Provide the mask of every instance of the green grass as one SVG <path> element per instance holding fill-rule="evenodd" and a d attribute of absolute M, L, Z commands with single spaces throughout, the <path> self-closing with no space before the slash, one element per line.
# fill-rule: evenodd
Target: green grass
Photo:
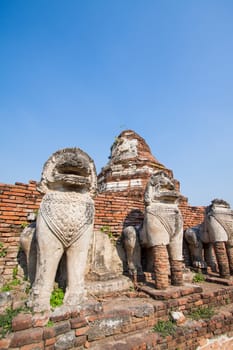
<path fill-rule="evenodd" d="M 5 313 L 0 315 L 0 338 L 4 338 L 7 334 L 8 333 L 12 331 L 12 319 L 21 312 L 25 311 L 29 311 L 29 309 L 25 308 L 19 308 L 15 309 L 7 308 L 5 312 Z"/>
<path fill-rule="evenodd" d="M 16 268 L 13 268 L 13 272 L 12 275 L 13 279 L 10 281 L 4 284 L 0 290 L 0 292 L 5 292 L 10 291 L 15 288 L 12 287 L 22 284 L 21 283 L 20 279 L 17 278 L 18 271 L 18 267 L 14 267 Z"/>
<path fill-rule="evenodd" d="M 51 296 L 50 301 L 50 305 L 53 307 L 57 307 L 62 305 L 63 304 L 64 294 L 63 290 L 60 288 L 55 288 L 52 293 Z"/>
<path fill-rule="evenodd" d="M 176 330 L 176 325 L 170 320 L 167 321 L 159 320 L 157 324 L 153 327 L 153 331 L 156 332 L 160 333 L 163 337 L 173 334 Z"/>
<path fill-rule="evenodd" d="M 194 320 L 206 319 L 210 319 L 214 314 L 214 311 L 212 307 L 202 307 L 192 310 L 189 316 Z"/>
<path fill-rule="evenodd" d="M 110 226 L 106 225 L 104 227 L 103 225 L 100 229 L 100 231 L 106 234 L 107 234 L 110 239 L 113 238 L 113 232 L 112 234 Z"/>
<path fill-rule="evenodd" d="M 3 243 L 1 241 L 0 243 L 0 257 L 5 257 L 7 254 L 7 249 L 5 248 Z"/>
<path fill-rule="evenodd" d="M 54 326 L 54 322 L 50 320 L 49 320 L 46 326 L 49 327 L 53 327 Z"/>
<path fill-rule="evenodd" d="M 205 281 L 205 276 L 200 272 L 198 273 L 196 273 L 193 278 L 193 281 L 194 283 L 201 282 Z"/>

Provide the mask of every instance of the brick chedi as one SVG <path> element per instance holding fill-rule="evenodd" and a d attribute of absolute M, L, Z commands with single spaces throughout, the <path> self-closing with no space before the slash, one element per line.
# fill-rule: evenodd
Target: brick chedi
<path fill-rule="evenodd" d="M 111 148 L 111 152 L 107 166 L 103 167 L 98 177 L 98 184 L 99 192 L 107 192 L 111 191 L 116 192 L 126 191 L 128 196 L 144 190 L 147 182 L 151 174 L 157 170 L 165 170 L 172 177 L 172 171 L 168 169 L 153 156 L 149 147 L 143 138 L 133 131 L 131 130 L 125 130 L 117 137 Z"/>

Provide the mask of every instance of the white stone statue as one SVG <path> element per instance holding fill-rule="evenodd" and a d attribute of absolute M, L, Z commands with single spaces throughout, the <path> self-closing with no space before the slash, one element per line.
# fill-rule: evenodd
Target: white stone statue
<path fill-rule="evenodd" d="M 161 289 L 168 287 L 168 273 L 169 265 L 168 261 L 170 262 L 171 282 L 174 285 L 180 285 L 183 283 L 182 270 L 182 266 L 183 256 L 182 252 L 183 232 L 183 220 L 177 203 L 180 196 L 179 192 L 175 187 L 175 183 L 173 179 L 169 177 L 165 171 L 158 171 L 152 175 L 147 185 L 144 198 L 145 200 L 145 214 L 143 226 L 140 237 L 143 245 L 148 248 L 153 247 L 155 279 L 156 288 Z"/>
<path fill-rule="evenodd" d="M 93 199 L 96 189 L 96 172 L 93 160 L 84 152 L 78 148 L 68 148 L 57 151 L 53 154 L 44 165 L 41 181 L 37 189 L 45 194 L 42 200 L 38 214 L 36 224 L 37 260 L 36 277 L 32 288 L 31 299 L 30 301 L 34 310 L 38 312 L 50 309 L 50 296 L 53 288 L 56 272 L 61 258 L 64 252 L 66 252 L 67 262 L 67 285 L 64 300 L 64 304 L 77 306 L 83 302 L 85 294 L 84 281 L 84 277 L 88 252 L 89 244 L 93 231 L 94 209 L 94 203 Z"/>
<path fill-rule="evenodd" d="M 151 176 L 145 191 L 145 212 L 143 224 L 138 230 L 131 225 L 123 229 L 123 240 L 128 266 L 129 274 L 142 273 L 140 247 L 150 248 L 147 252 L 149 256 L 146 258 L 154 259 L 146 265 L 152 267 L 155 273 L 155 284 L 156 288 L 161 289 L 168 287 L 168 281 L 169 269 L 171 273 L 171 283 L 174 285 L 182 285 L 183 281 L 183 254 L 182 250 L 183 236 L 183 220 L 177 204 L 180 194 L 176 189 L 174 180 L 169 177 L 165 171 L 158 171 Z M 137 230 L 138 232 L 139 238 L 137 238 Z"/>
<path fill-rule="evenodd" d="M 229 203 L 221 199 L 214 199 L 209 206 L 206 206 L 204 222 L 199 225 L 187 229 L 184 233 L 184 237 L 188 245 L 191 257 L 192 263 L 194 267 L 204 268 L 209 265 L 215 273 L 216 271 L 216 262 L 221 277 L 228 278 L 233 272 L 233 212 L 230 207 Z"/>
<path fill-rule="evenodd" d="M 188 228 L 184 232 L 184 238 L 188 246 L 189 253 L 191 261 L 192 266 L 195 268 L 206 270 L 208 266 L 211 267 L 212 271 L 216 272 L 216 266 L 215 259 L 213 253 L 213 243 L 209 239 L 207 232 L 205 230 L 205 226 L 203 222 L 201 224 Z"/>
<path fill-rule="evenodd" d="M 128 226 L 124 228 L 122 237 L 123 239 L 123 244 L 126 255 L 126 259 L 127 263 L 128 271 L 130 275 L 133 275 L 137 273 L 141 274 L 142 272 L 141 257 L 141 249 L 139 241 L 138 232 L 134 226 Z"/>
<path fill-rule="evenodd" d="M 221 199 L 214 199 L 211 203 L 206 209 L 205 218 L 204 222 L 206 239 L 209 242 L 213 243 L 217 262 L 218 264 L 219 272 L 221 277 L 229 277 L 233 272 L 233 210 L 231 210 L 229 203 Z"/>

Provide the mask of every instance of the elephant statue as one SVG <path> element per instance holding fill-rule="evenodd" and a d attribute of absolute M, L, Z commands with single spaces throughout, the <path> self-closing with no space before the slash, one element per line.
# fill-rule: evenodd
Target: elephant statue
<path fill-rule="evenodd" d="M 133 275 L 137 273 L 141 274 L 142 272 L 141 257 L 141 249 L 139 241 L 139 231 L 133 226 L 128 226 L 123 229 L 123 236 L 122 234 L 124 248 L 125 250 L 127 262 L 129 273 L 131 275 Z"/>
<path fill-rule="evenodd" d="M 48 159 L 43 168 L 41 180 L 38 186 L 38 190 L 44 194 L 39 210 L 36 221 L 35 236 L 37 248 L 37 260 L 35 280 L 33 284 L 29 302 L 29 306 L 32 306 L 35 312 L 40 312 L 50 310 L 50 296 L 53 289 L 57 269 L 64 252 L 66 253 L 67 265 L 67 283 L 64 301 L 64 305 L 69 305 L 76 306 L 81 304 L 85 298 L 84 277 L 90 240 L 93 233 L 94 209 L 94 203 L 93 198 L 96 191 L 96 185 L 97 179 L 95 166 L 93 161 L 85 152 L 78 148 L 66 148 L 56 152 Z M 23 240 L 28 238 L 24 231 L 24 235 L 21 239 L 26 251 L 26 256 L 28 256 L 27 248 L 28 244 Z M 32 232 L 28 232 L 28 237 L 32 236 Z"/>
<path fill-rule="evenodd" d="M 171 274 L 171 284 L 176 285 L 183 285 L 183 256 L 182 252 L 183 232 L 183 220 L 177 203 L 181 193 L 175 189 L 175 180 L 170 178 L 165 171 L 158 171 L 151 175 L 146 188 L 144 197 L 145 207 L 145 213 L 142 227 L 139 231 L 139 241 L 141 246 L 147 248 L 152 248 L 153 269 L 155 274 L 155 287 L 158 289 L 164 289 L 168 287 L 168 283 L 169 269 Z M 132 256 L 133 248 L 132 243 L 133 239 L 127 241 L 126 250 L 127 257 L 129 264 L 129 268 L 135 269 Z M 132 234 L 132 228 L 130 228 L 131 236 Z"/>
<path fill-rule="evenodd" d="M 216 267 L 215 258 L 213 254 L 213 244 L 209 240 L 205 230 L 204 222 L 200 224 L 193 227 L 187 228 L 184 232 L 184 239 L 188 246 L 189 253 L 191 260 L 192 266 L 195 268 L 200 269 L 206 272 L 208 266 L 211 266 L 212 271 L 216 272 Z"/>
<path fill-rule="evenodd" d="M 155 280 L 155 287 L 158 289 L 163 289 L 168 287 L 168 282 L 169 268 L 170 266 L 171 282 L 172 285 L 183 285 L 183 254 L 182 250 L 183 234 L 183 220 L 178 205 L 178 201 L 180 197 L 180 193 L 175 186 L 175 182 L 164 170 L 152 174 L 146 187 L 144 198 L 145 206 L 145 213 L 142 231 L 141 232 L 141 239 L 142 245 L 148 248 L 152 248 L 153 253 Z"/>
<path fill-rule="evenodd" d="M 220 277 L 225 278 L 229 278 L 233 273 L 233 210 L 231 210 L 229 203 L 221 199 L 214 199 L 211 203 L 206 209 L 204 222 L 205 228 L 206 240 L 214 245 L 214 250 L 218 266 Z"/>

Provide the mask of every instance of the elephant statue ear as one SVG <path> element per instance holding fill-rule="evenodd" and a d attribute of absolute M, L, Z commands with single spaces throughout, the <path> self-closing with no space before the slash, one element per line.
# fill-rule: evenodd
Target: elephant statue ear
<path fill-rule="evenodd" d="M 57 151 L 51 155 L 44 165 L 41 176 L 41 179 L 37 186 L 37 190 L 43 194 L 54 188 L 54 186 L 63 186 L 67 185 L 79 188 L 85 189 L 93 197 L 95 196 L 97 189 L 97 177 L 96 170 L 94 162 L 88 154 L 78 148 L 66 148 Z"/>

